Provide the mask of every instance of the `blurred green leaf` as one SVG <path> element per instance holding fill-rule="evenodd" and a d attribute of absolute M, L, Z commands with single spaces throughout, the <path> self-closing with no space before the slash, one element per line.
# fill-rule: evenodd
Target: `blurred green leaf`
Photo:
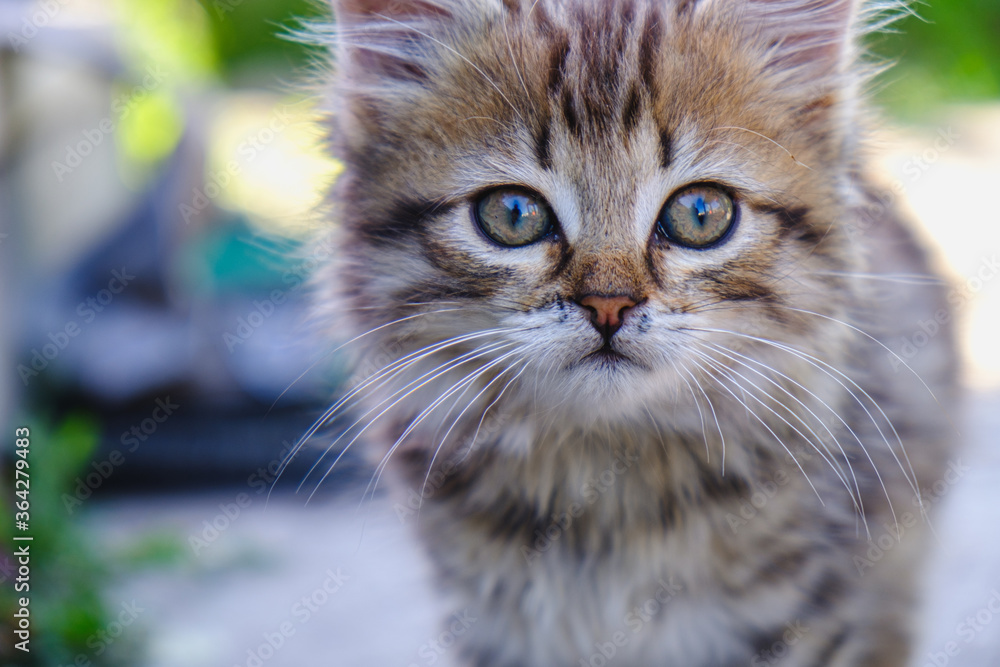
<path fill-rule="evenodd" d="M 108 620 L 101 596 L 102 587 L 108 574 L 108 564 L 99 559 L 86 535 L 79 530 L 65 501 L 73 491 L 77 476 L 93 456 L 99 441 L 100 426 L 96 419 L 84 413 L 72 413 L 54 427 L 46 426 L 46 420 L 37 416 L 18 422 L 31 425 L 29 453 L 27 457 L 29 478 L 29 530 L 20 534 L 30 535 L 30 608 L 32 628 L 31 652 L 23 655 L 4 655 L 0 650 L 0 663 L 14 665 L 52 665 L 72 662 L 77 655 L 93 653 L 86 642 L 107 624 Z M 10 619 L 16 606 L 16 594 L 11 586 L 0 587 L 0 619 Z M 5 552 L 12 543 L 13 513 L 6 507 L 0 519 L 0 538 Z M 9 468 L 5 467 L 0 486 L 6 499 L 14 498 Z"/>
<path fill-rule="evenodd" d="M 995 0 L 932 0 L 912 6 L 919 16 L 910 16 L 895 24 L 896 33 L 874 36 L 872 46 L 875 53 L 898 63 L 884 78 L 885 84 L 877 97 L 893 112 L 908 119 L 918 119 L 931 115 L 943 104 L 981 101 L 1000 98 L 1000 11 L 1000 3 Z"/>
<path fill-rule="evenodd" d="M 319 4 L 311 0 L 200 0 L 208 18 L 211 32 L 216 43 L 223 76 L 242 85 L 261 85 L 272 87 L 298 80 L 301 70 L 309 61 L 309 48 L 301 44 L 285 38 L 288 33 L 299 28 L 301 19 L 315 18 L 319 13 Z"/>

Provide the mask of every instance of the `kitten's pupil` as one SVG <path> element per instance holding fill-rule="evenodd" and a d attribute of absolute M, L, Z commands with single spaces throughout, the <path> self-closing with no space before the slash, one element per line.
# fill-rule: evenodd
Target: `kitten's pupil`
<path fill-rule="evenodd" d="M 696 212 L 698 223 L 700 227 L 704 227 L 706 220 L 707 215 L 707 211 L 704 199 L 699 197 L 695 204 Z"/>
<path fill-rule="evenodd" d="M 511 208 L 510 215 L 511 225 L 516 227 L 520 221 L 522 215 L 521 210 L 519 205 L 516 201 Z"/>

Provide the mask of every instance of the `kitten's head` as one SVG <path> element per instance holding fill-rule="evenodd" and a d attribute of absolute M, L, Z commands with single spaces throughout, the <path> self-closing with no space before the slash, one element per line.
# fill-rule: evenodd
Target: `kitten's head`
<path fill-rule="evenodd" d="M 774 348 L 762 340 L 829 350 L 840 345 L 827 317 L 839 317 L 849 300 L 841 275 L 857 262 L 846 221 L 858 195 L 852 191 L 856 128 L 852 31 L 861 20 L 853 0 L 335 0 L 338 70 L 329 93 L 334 150 L 346 167 L 335 192 L 341 257 L 334 270 L 340 302 L 333 316 L 356 325 L 388 363 L 421 348 L 432 350 L 406 381 L 450 360 L 447 388 L 482 369 L 477 388 L 492 396 L 512 380 L 510 395 L 529 395 L 541 408 L 565 405 L 583 414 L 612 418 L 688 394 L 686 383 L 748 358 L 778 367 L 794 357 L 765 359 Z"/>

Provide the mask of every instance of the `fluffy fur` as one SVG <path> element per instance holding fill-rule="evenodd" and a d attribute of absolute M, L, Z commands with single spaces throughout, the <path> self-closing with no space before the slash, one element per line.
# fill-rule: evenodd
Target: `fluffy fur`
<path fill-rule="evenodd" d="M 703 666 L 766 664 L 892 667 L 906 663 L 924 520 L 919 490 L 945 472 L 955 360 L 945 326 L 907 366 L 886 348 L 947 306 L 940 283 L 902 278 L 933 275 L 924 253 L 894 212 L 883 207 L 862 162 L 865 115 L 857 95 L 866 75 L 853 44 L 884 8 L 834 0 L 335 0 L 336 22 L 315 32 L 335 49 L 337 68 L 325 91 L 332 149 L 346 167 L 331 196 L 337 259 L 321 274 L 318 305 L 339 335 L 349 330 L 360 366 L 355 386 L 326 416 L 353 409 L 357 419 L 335 446 L 363 441 L 378 463 L 374 484 L 388 468 L 402 517 L 412 515 L 456 609 L 475 619 L 455 650 L 468 665 L 525 667 L 599 664 Z M 700 251 L 672 243 L 657 232 L 657 216 L 671 192 L 699 181 L 717 183 L 730 190 L 739 213 L 725 241 Z M 524 248 L 500 247 L 477 229 L 472 208 L 480 193 L 502 185 L 525 186 L 545 197 L 558 220 L 554 234 Z M 579 298 L 591 295 L 625 295 L 636 303 L 611 341 L 616 356 L 591 355 L 605 343 Z"/>

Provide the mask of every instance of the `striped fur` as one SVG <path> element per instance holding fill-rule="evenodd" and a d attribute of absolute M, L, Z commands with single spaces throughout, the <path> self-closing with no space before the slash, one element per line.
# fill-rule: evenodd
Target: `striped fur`
<path fill-rule="evenodd" d="M 398 495 L 401 518 L 413 517 L 454 605 L 475 618 L 455 652 L 466 664 L 483 666 L 668 665 L 900 666 L 906 663 L 923 528 L 919 489 L 943 475 L 949 448 L 955 360 L 946 326 L 906 367 L 885 348 L 946 307 L 942 285 L 893 277 L 934 272 L 904 223 L 881 205 L 864 165 L 864 109 L 857 95 L 868 73 L 854 45 L 858 34 L 887 15 L 883 6 L 828 0 L 334 0 L 337 22 L 314 31 L 335 52 L 336 68 L 325 89 L 332 150 L 346 167 L 330 198 L 338 256 L 320 276 L 318 307 L 339 334 L 349 329 L 361 368 L 356 389 L 333 408 L 361 416 L 342 442 L 363 441 Z M 672 191 L 698 181 L 718 183 L 734 194 L 738 222 L 723 243 L 698 251 L 673 243 L 656 231 L 657 215 Z M 475 227 L 472 204 L 481 193 L 501 185 L 524 186 L 546 198 L 559 221 L 554 234 L 524 248 L 497 247 Z M 579 295 L 624 295 L 635 302 L 607 355 Z"/>

